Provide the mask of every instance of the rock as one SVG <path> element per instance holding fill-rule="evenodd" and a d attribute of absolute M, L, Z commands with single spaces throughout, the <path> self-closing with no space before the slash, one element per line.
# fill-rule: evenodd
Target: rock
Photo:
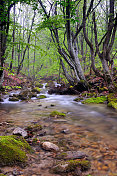
<path fill-rule="evenodd" d="M 36 97 L 38 95 L 34 92 L 32 92 L 28 89 L 24 90 L 23 90 L 18 94 L 20 95 L 17 95 L 18 98 L 22 100 L 27 100 L 33 97 Z"/>
<path fill-rule="evenodd" d="M 70 133 L 69 129 L 65 129 L 61 131 L 61 133 L 68 134 Z"/>
<path fill-rule="evenodd" d="M 58 152 L 59 151 L 59 147 L 56 145 L 50 142 L 43 142 L 42 145 L 42 147 L 44 150 Z"/>
<path fill-rule="evenodd" d="M 91 166 L 91 163 L 87 160 L 71 160 L 64 162 L 60 162 L 59 164 L 52 168 L 52 170 L 53 172 L 59 174 L 64 173 L 68 172 L 66 173 L 72 173 L 69 175 L 73 174 L 71 175 L 78 176 L 76 175 L 81 176 L 82 172 L 89 170 Z"/>
<path fill-rule="evenodd" d="M 28 133 L 23 129 L 19 127 L 18 126 L 15 130 L 14 128 L 13 135 L 20 135 L 24 137 L 24 138 L 28 136 Z"/>
<path fill-rule="evenodd" d="M 53 107 L 56 105 L 52 104 L 49 106 Z"/>
<path fill-rule="evenodd" d="M 45 136 L 46 135 L 46 131 L 42 131 L 37 135 L 40 136 Z"/>
<path fill-rule="evenodd" d="M 1 95 L 0 96 L 0 102 L 3 102 L 3 99 Z"/>
<path fill-rule="evenodd" d="M 36 98 L 41 99 L 48 98 L 44 95 L 40 95 Z"/>
<path fill-rule="evenodd" d="M 68 165 L 68 163 L 63 163 L 65 164 L 59 164 L 53 167 L 52 169 L 54 173 L 62 173 L 66 172 Z"/>
<path fill-rule="evenodd" d="M 87 91 L 88 89 L 88 85 L 86 81 L 82 80 L 78 82 L 77 85 L 76 84 L 73 88 L 79 92 Z"/>
<path fill-rule="evenodd" d="M 20 100 L 16 97 L 11 97 L 10 96 L 9 101 L 18 101 Z"/>
<path fill-rule="evenodd" d="M 59 159 L 67 159 L 65 160 L 74 159 L 82 159 L 88 156 L 83 152 L 79 151 L 66 151 L 68 152 L 59 153 L 57 157 Z"/>
<path fill-rule="evenodd" d="M 34 87 L 32 90 L 32 92 L 40 93 L 41 89 L 38 87 Z"/>
<path fill-rule="evenodd" d="M 31 149 L 29 145 L 24 138 L 16 136 L 12 136 L 14 135 L 10 136 L 0 136 L 0 166 L 11 166 L 19 164 L 25 164 L 26 160 L 27 162 L 27 157 L 26 152 L 32 151 L 31 150 Z"/>
<path fill-rule="evenodd" d="M 37 81 L 33 84 L 35 84 L 35 87 L 43 88 L 43 84 L 42 84 Z"/>

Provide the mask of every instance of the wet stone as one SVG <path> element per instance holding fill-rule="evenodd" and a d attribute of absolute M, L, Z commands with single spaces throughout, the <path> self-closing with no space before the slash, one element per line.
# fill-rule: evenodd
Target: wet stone
<path fill-rule="evenodd" d="M 52 169 L 54 173 L 62 173 L 66 172 L 66 170 L 68 166 L 68 164 L 66 163 L 64 164 L 59 164 L 53 167 Z"/>
<path fill-rule="evenodd" d="M 59 153 L 57 156 L 58 159 L 63 159 L 67 160 L 72 159 L 70 160 L 78 159 L 82 159 L 88 156 L 83 152 L 79 151 L 66 151 L 68 152 Z"/>
<path fill-rule="evenodd" d="M 14 135 L 19 135 L 24 137 L 24 138 L 28 136 L 27 132 L 23 129 L 19 127 L 18 127 L 14 129 L 13 134 Z"/>
<path fill-rule="evenodd" d="M 58 152 L 59 151 L 59 147 L 56 145 L 50 142 L 43 142 L 42 145 L 42 147 L 44 150 Z"/>
<path fill-rule="evenodd" d="M 45 136 L 46 135 L 46 131 L 42 131 L 38 134 L 36 135 L 38 136 Z"/>
<path fill-rule="evenodd" d="M 65 129 L 61 131 L 61 133 L 68 134 L 70 133 L 70 130 L 69 129 Z"/>

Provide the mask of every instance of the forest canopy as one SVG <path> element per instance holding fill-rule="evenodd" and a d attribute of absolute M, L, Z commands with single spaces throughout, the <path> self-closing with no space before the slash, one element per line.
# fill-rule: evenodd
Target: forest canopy
<path fill-rule="evenodd" d="M 100 1 L 92 0 L 65 0 L 49 1 L 35 0 L 31 1 L 27 0 L 11 0 L 5 1 L 1 0 L 0 3 L 0 76 L 3 77 L 3 72 L 4 68 L 10 70 L 15 70 L 18 75 L 20 71 L 32 79 L 38 79 L 52 75 L 60 79 L 65 79 L 70 85 L 74 85 L 81 81 L 87 82 L 86 75 L 90 73 L 103 78 L 106 82 L 108 86 L 114 84 L 117 71 L 117 35 L 116 31 L 117 27 L 117 18 L 116 14 L 117 8 L 117 2 L 114 0 L 98 0 Z"/>

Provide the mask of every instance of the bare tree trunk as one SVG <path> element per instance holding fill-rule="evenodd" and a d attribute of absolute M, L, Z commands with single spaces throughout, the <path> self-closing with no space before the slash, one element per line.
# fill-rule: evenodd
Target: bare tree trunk
<path fill-rule="evenodd" d="M 12 59 L 10 65 L 10 70 L 12 70 L 14 57 L 14 49 L 15 35 L 15 4 L 14 7 L 14 11 L 13 9 L 14 13 L 14 18 L 13 31 L 13 36 L 12 34 L 13 38 L 13 42 L 12 53 Z"/>
<path fill-rule="evenodd" d="M 20 62 L 17 72 L 18 75 L 20 71 L 24 60 L 25 59 L 25 55 L 28 48 L 28 45 L 30 42 L 31 33 L 34 22 L 35 16 L 36 16 L 36 12 L 34 10 L 34 15 L 32 19 L 32 25 L 31 23 L 30 31 L 27 41 L 28 44 L 27 44 L 25 49 L 24 50 L 22 60 Z"/>
<path fill-rule="evenodd" d="M 60 60 L 60 63 L 62 67 L 63 71 L 64 74 L 66 78 L 71 85 L 74 85 L 74 79 L 69 75 L 63 62 L 61 58 Z"/>

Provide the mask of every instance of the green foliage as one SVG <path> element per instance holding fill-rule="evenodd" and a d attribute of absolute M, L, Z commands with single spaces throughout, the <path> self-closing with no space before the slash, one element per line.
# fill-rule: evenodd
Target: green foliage
<path fill-rule="evenodd" d="M 38 25 L 37 30 L 41 30 L 47 28 L 51 29 L 58 28 L 63 28 L 65 23 L 65 21 L 62 15 L 55 15 L 57 16 L 53 16 L 48 19 L 46 17 L 43 22 Z"/>
<path fill-rule="evenodd" d="M 107 101 L 107 97 L 105 96 L 100 96 L 102 97 L 98 97 L 94 98 L 94 97 L 86 99 L 87 100 L 82 101 L 83 104 L 91 104 L 92 103 L 96 104 L 105 103 L 103 102 Z"/>
<path fill-rule="evenodd" d="M 0 166 L 11 165 L 25 163 L 27 160 L 26 151 L 31 151 L 31 149 L 29 145 L 25 140 L 24 138 L 15 136 L 0 136 Z"/>

